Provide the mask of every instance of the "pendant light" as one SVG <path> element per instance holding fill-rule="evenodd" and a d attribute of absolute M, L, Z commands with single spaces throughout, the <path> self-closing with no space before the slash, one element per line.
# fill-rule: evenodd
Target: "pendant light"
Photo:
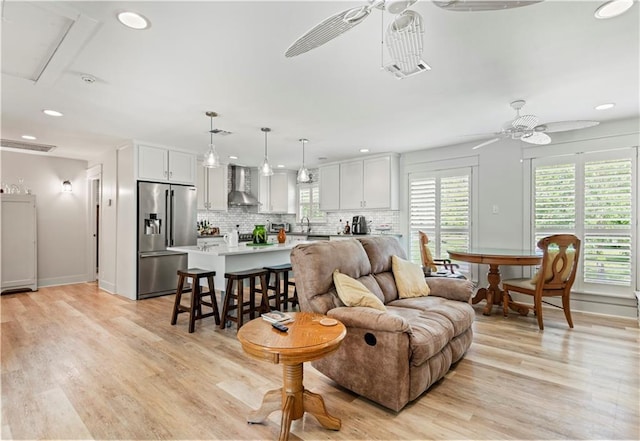
<path fill-rule="evenodd" d="M 306 183 L 310 182 L 310 175 L 309 171 L 305 166 L 305 143 L 309 141 L 303 138 L 298 140 L 302 143 L 302 165 L 297 174 L 297 183 Z"/>
<path fill-rule="evenodd" d="M 269 176 L 273 175 L 273 171 L 272 168 L 269 163 L 268 158 L 267 138 L 267 134 L 272 130 L 269 128 L 263 127 L 265 128 L 261 128 L 261 131 L 264 132 L 265 136 L 265 149 L 264 160 L 262 165 L 260 169 L 260 174 L 263 176 Z"/>
<path fill-rule="evenodd" d="M 204 168 L 218 168 L 220 165 L 220 160 L 213 141 L 214 130 L 213 127 L 213 118 L 219 115 L 215 112 L 210 111 L 205 113 L 211 119 L 210 128 L 210 139 L 209 150 L 205 153 L 203 163 Z"/>

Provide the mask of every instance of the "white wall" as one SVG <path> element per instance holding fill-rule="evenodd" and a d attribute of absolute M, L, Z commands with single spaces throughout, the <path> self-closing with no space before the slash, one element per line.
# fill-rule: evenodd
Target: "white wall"
<path fill-rule="evenodd" d="M 87 162 L 83 161 L 14 152 L 3 150 L 0 155 L 2 183 L 17 184 L 19 178 L 24 179 L 24 185 L 29 188 L 36 197 L 38 248 L 38 286 L 48 286 L 83 282 L 87 281 L 86 266 L 86 255 L 88 235 L 86 221 L 87 190 L 86 177 Z M 73 193 L 63 193 L 61 184 L 65 180 L 70 180 L 73 186 Z"/>

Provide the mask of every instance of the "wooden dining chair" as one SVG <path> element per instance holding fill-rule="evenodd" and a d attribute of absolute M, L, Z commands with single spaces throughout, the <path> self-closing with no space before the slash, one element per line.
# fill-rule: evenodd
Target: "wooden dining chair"
<path fill-rule="evenodd" d="M 530 279 L 514 279 L 502 281 L 503 293 L 503 314 L 507 317 L 510 298 L 509 293 L 514 292 L 533 296 L 533 308 L 536 315 L 540 331 L 544 329 L 543 321 L 542 302 L 543 297 L 555 296 L 562 297 L 562 308 L 570 328 L 573 328 L 570 307 L 570 292 L 577 272 L 581 242 L 579 238 L 571 234 L 559 234 L 546 237 L 540 240 L 537 245 L 543 252 L 543 260 L 540 268 L 534 277 Z"/>
<path fill-rule="evenodd" d="M 426 273 L 433 275 L 441 268 L 444 268 L 448 273 L 448 275 L 457 275 L 463 277 L 463 275 L 455 271 L 459 268 L 459 265 L 452 263 L 450 259 L 434 259 L 428 246 L 429 239 L 426 233 L 419 231 L 418 232 L 422 265 Z"/>

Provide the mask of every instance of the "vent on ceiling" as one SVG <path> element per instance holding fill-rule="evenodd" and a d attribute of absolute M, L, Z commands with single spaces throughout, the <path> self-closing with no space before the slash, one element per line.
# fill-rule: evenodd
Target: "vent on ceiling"
<path fill-rule="evenodd" d="M 3 147 L 23 150 L 27 150 L 41 152 L 49 152 L 56 148 L 54 145 L 40 144 L 13 140 L 1 139 L 1 146 Z"/>
<path fill-rule="evenodd" d="M 216 135 L 223 136 L 231 135 L 233 133 L 228 131 L 220 129 L 214 129 L 210 131 L 210 132 Z"/>

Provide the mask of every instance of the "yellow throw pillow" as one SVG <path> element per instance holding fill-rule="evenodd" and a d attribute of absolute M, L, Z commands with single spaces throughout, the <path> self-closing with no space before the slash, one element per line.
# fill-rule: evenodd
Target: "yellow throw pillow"
<path fill-rule="evenodd" d="M 575 250 L 571 249 L 566 249 L 567 260 L 568 258 L 567 266 L 562 273 L 561 277 L 563 281 L 567 280 L 570 274 L 573 264 L 575 257 Z M 558 254 L 558 251 L 548 251 L 548 258 L 547 265 L 544 272 L 545 276 L 545 280 L 552 277 L 553 270 L 552 268 L 553 262 Z M 536 285 L 540 272 L 540 268 L 532 278 L 530 282 Z M 558 261 L 556 265 L 557 270 L 561 269 L 562 261 Z"/>
<path fill-rule="evenodd" d="M 429 295 L 430 291 L 429 287 L 425 281 L 424 274 L 420 266 L 411 262 L 402 259 L 394 255 L 392 258 L 392 270 L 398 290 L 399 298 L 408 298 L 425 296 Z"/>
<path fill-rule="evenodd" d="M 341 273 L 336 269 L 333 274 L 333 278 L 337 291 L 339 297 L 346 306 L 360 306 L 374 308 L 379 310 L 386 311 L 386 308 L 382 301 L 372 293 L 360 282 L 346 275 Z"/>

